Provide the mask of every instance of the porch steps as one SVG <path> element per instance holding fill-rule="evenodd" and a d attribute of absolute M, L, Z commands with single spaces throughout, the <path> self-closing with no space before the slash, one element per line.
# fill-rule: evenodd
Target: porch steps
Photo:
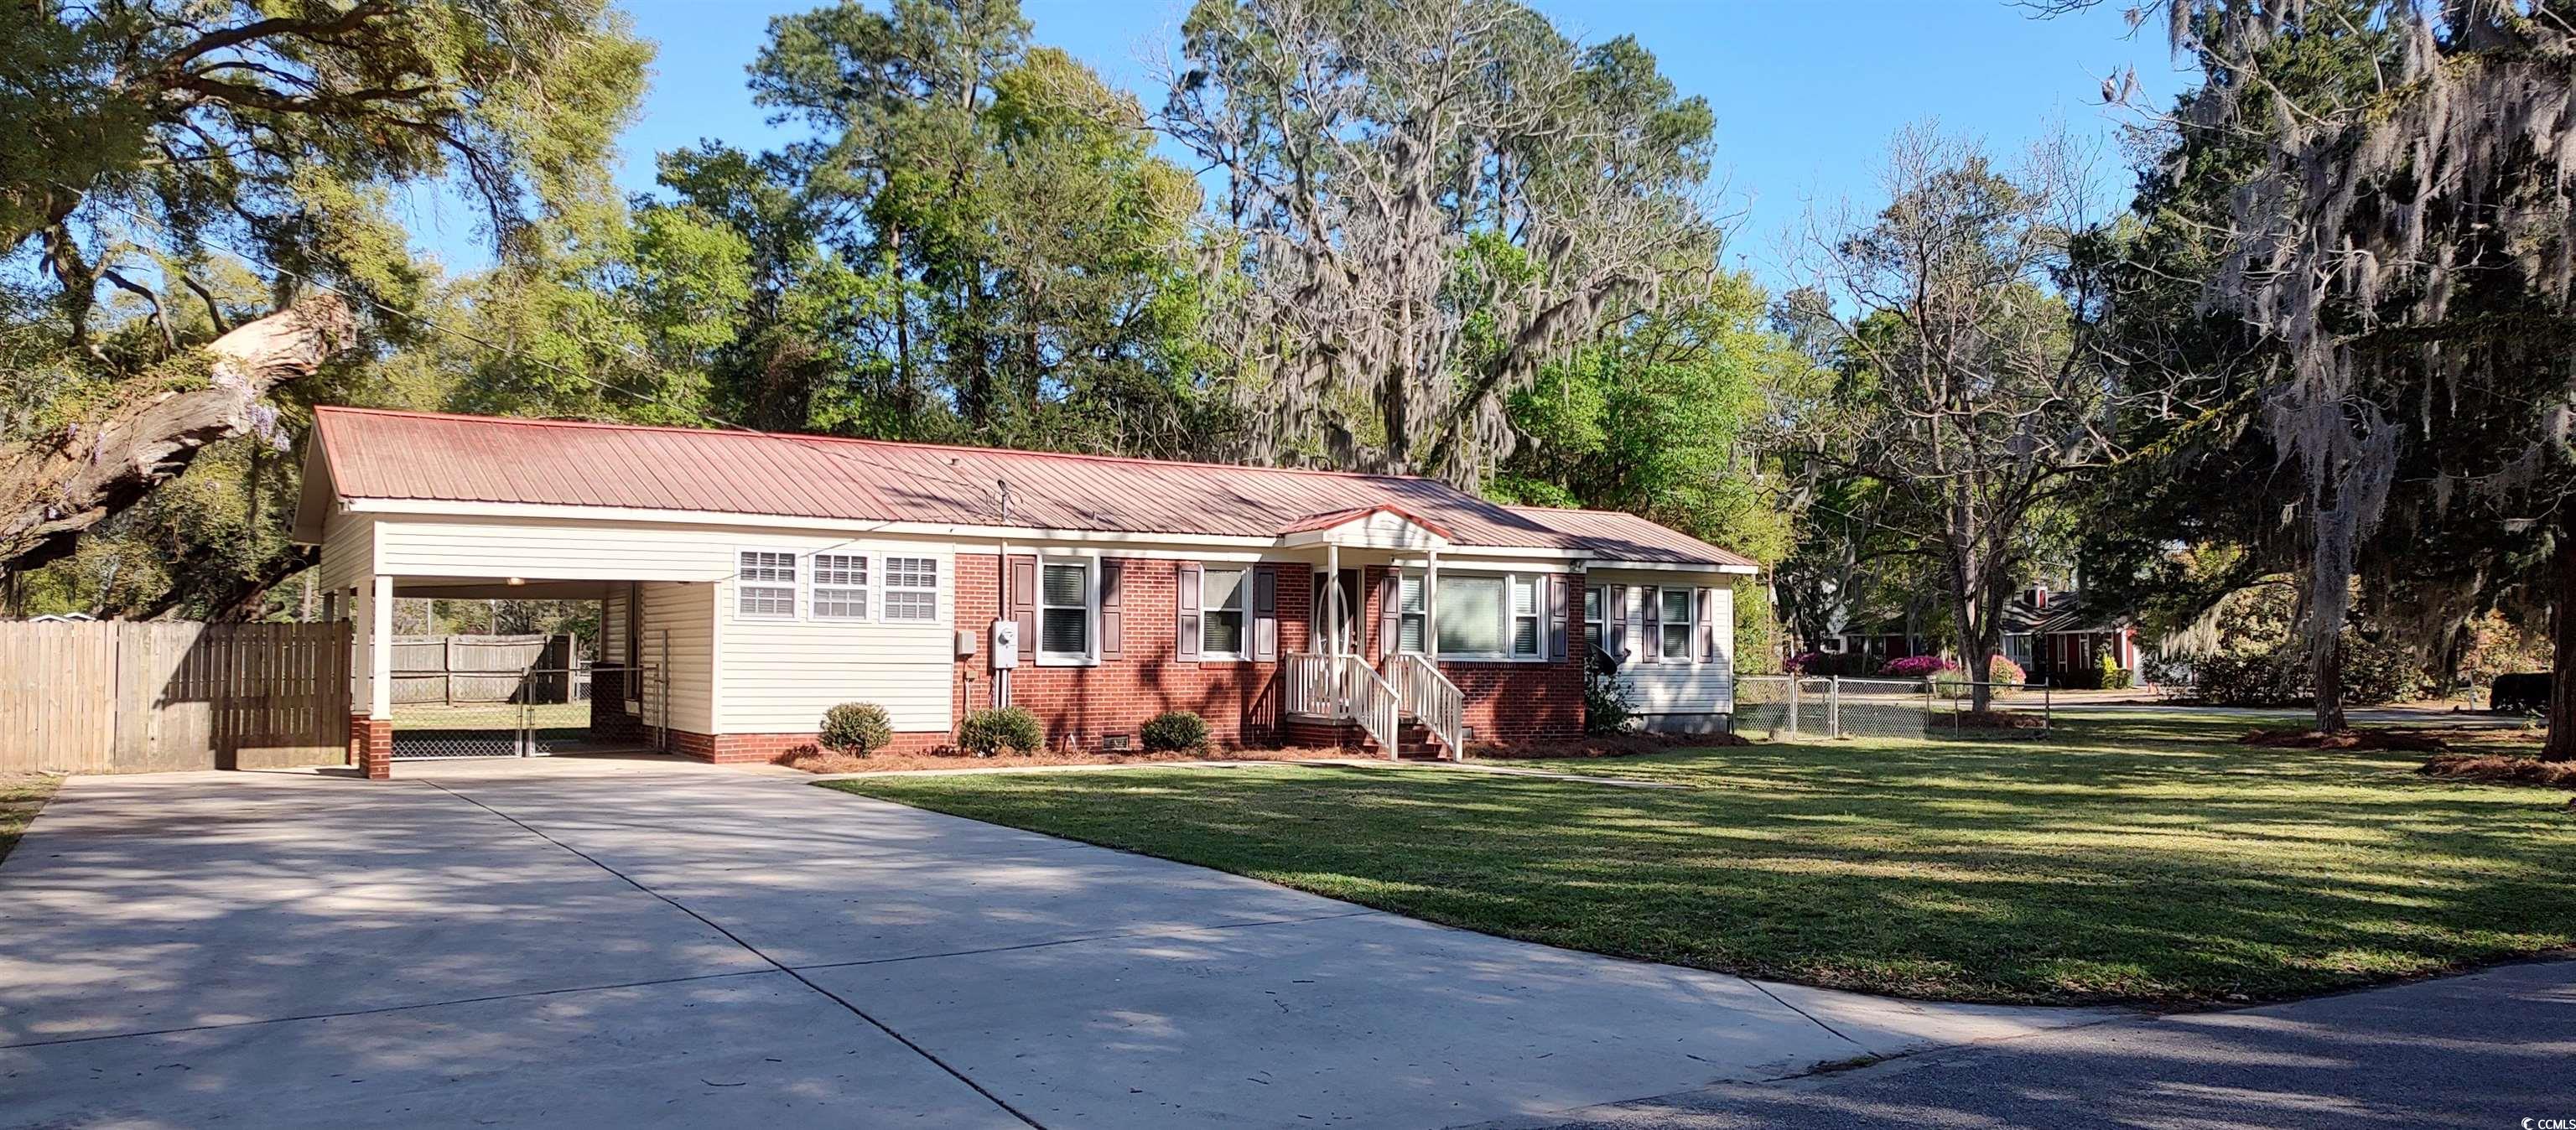
<path fill-rule="evenodd" d="M 1290 717 L 1284 724 L 1284 741 L 1293 746 L 1340 749 L 1381 756 L 1386 752 L 1358 723 L 1321 718 Z M 1410 714 L 1401 720 L 1398 730 L 1396 758 L 1400 760 L 1437 760 L 1447 756 L 1428 727 Z"/>

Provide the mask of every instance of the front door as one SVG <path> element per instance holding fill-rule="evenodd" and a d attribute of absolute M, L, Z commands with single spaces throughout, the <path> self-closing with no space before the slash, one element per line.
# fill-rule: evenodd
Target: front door
<path fill-rule="evenodd" d="M 1338 623 L 1334 622 L 1334 609 L 1326 588 L 1325 577 L 1319 573 L 1313 576 L 1311 592 L 1311 609 L 1312 651 L 1317 654 L 1330 654 L 1333 650 L 1332 642 L 1337 631 L 1341 640 L 1340 653 L 1357 655 L 1361 649 L 1360 625 L 1365 611 L 1360 601 L 1360 570 L 1346 568 L 1340 572 L 1341 597 Z"/>

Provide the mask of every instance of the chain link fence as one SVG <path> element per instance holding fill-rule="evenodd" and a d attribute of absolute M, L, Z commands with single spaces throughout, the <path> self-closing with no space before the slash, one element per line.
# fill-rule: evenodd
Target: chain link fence
<path fill-rule="evenodd" d="M 1741 676 L 1736 680 L 1734 730 L 1743 736 L 1773 740 L 1816 738 L 1977 738 L 2045 736 L 2052 722 L 2053 692 L 2047 685 L 1977 684 L 1960 681 L 1898 680 L 1779 675 Z M 1993 706 L 1983 713 L 1971 709 L 1976 687 L 1987 687 Z"/>
<path fill-rule="evenodd" d="M 506 673 L 476 672 L 473 695 L 393 704 L 393 757 L 397 760 L 423 760 L 541 756 L 591 738 L 591 703 L 574 692 L 578 671 L 570 667 L 528 668 Z"/>

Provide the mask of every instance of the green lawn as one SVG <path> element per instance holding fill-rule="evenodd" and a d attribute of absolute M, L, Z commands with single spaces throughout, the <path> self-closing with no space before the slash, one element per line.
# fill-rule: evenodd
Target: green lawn
<path fill-rule="evenodd" d="M 2253 749 L 2232 744 L 2248 720 L 2108 714 L 2068 722 L 2046 742 L 1853 741 L 1770 744 L 1611 760 L 1524 764 L 1685 784 L 1689 790 L 1650 790 L 1416 768 L 1275 767 L 860 779 L 829 787 L 1223 869 L 1437 922 L 1550 944 L 1820 985 L 1952 1000 L 2188 1005 L 2293 996 L 2550 950 L 2576 942 L 2576 819 L 2564 791 L 2440 782 L 2413 776 L 2411 755 Z"/>
<path fill-rule="evenodd" d="M 0 860 L 5 860 L 25 830 L 55 791 L 61 780 L 59 776 L 43 775 L 0 776 Z"/>

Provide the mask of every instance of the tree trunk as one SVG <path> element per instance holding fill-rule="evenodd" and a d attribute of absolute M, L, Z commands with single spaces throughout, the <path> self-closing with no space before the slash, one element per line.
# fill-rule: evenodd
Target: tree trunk
<path fill-rule="evenodd" d="M 250 433 L 263 398 L 276 385 L 311 375 L 323 362 L 355 341 L 355 321 L 345 304 L 333 295 L 317 294 L 228 332 L 203 348 L 211 377 L 204 387 L 145 393 L 89 421 L 36 441 L 0 446 L 0 567 L 19 571 L 65 555 L 79 534 L 135 503 L 154 487 L 182 473 L 206 444 Z M 147 389 L 175 375 L 155 372 L 134 383 Z"/>
<path fill-rule="evenodd" d="M 2571 667 L 2576 667 L 2576 527 L 2560 530 L 2551 560 L 2555 590 L 2552 615 L 2553 670 L 2549 677 L 2546 740 L 2540 757 L 2546 761 L 2576 761 L 2576 678 L 2569 677 Z"/>
<path fill-rule="evenodd" d="M 2342 697 L 2344 650 L 2339 634 L 2325 643 L 2321 652 L 2313 657 L 2312 668 L 2315 686 L 2315 725 L 2318 732 L 2326 734 L 2343 733 L 2348 727 Z"/>

